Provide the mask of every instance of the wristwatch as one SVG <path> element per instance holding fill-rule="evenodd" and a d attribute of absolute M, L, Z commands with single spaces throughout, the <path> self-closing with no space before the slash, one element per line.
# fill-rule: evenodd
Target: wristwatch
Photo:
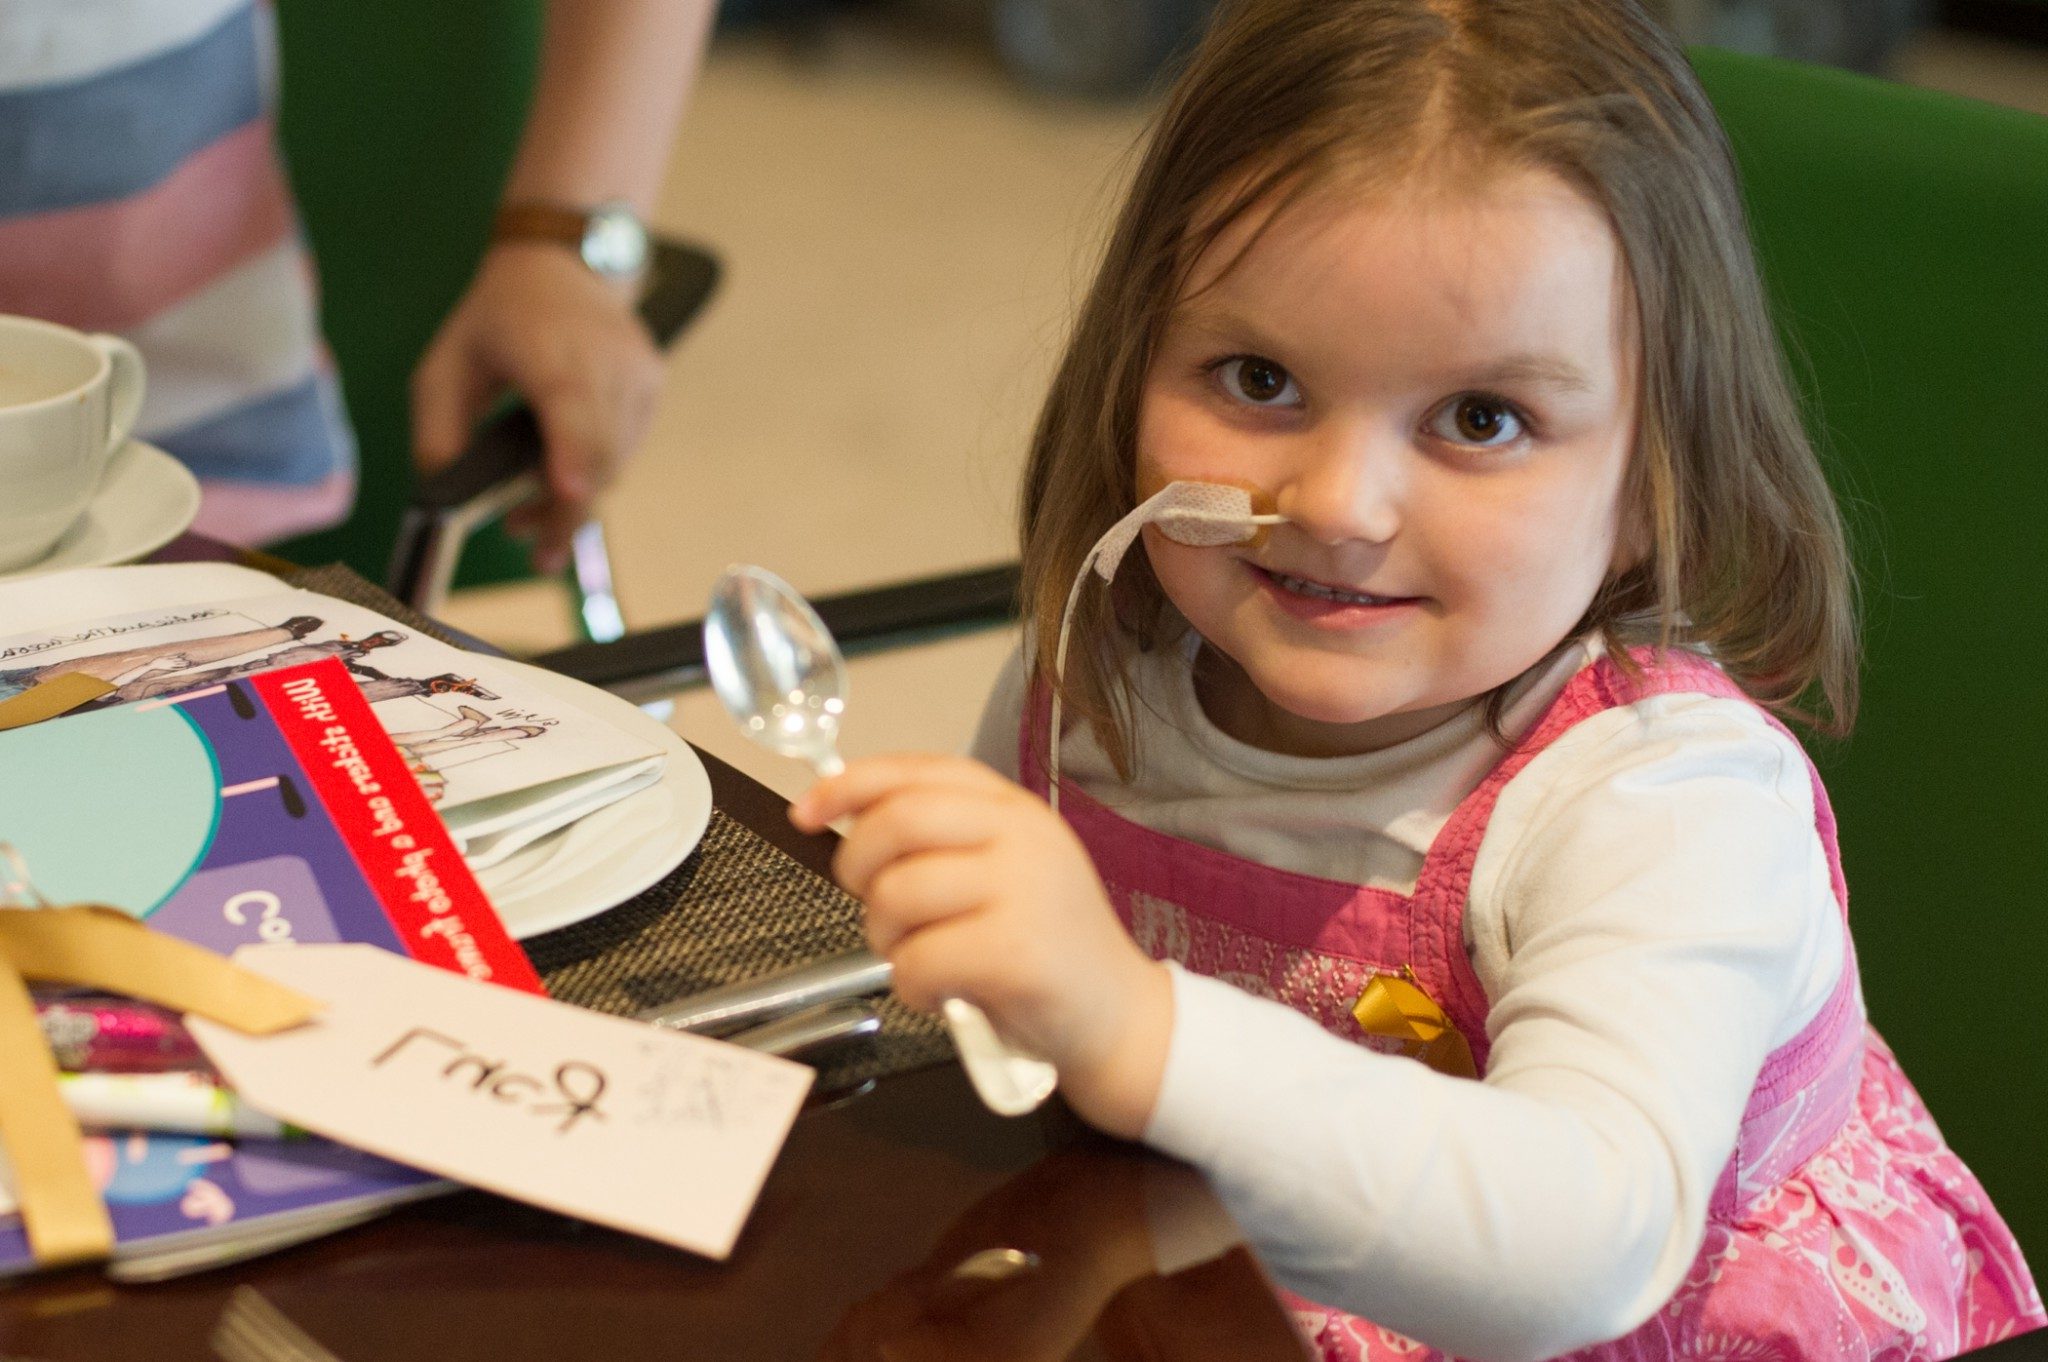
<path fill-rule="evenodd" d="M 640 271 L 648 255 L 647 231 L 630 205 L 613 200 L 585 209 L 547 203 L 509 203 L 500 207 L 493 222 L 491 240 L 553 241 L 573 248 L 587 268 L 608 279 L 628 278 Z"/>

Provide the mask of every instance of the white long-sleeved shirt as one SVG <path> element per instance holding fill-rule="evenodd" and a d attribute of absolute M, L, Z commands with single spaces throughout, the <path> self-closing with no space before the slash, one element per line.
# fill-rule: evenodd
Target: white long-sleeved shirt
<path fill-rule="evenodd" d="M 1532 761 L 1502 792 L 1477 859 L 1463 929 L 1488 1002 L 1489 1068 L 1483 1083 L 1455 1080 L 1337 1038 L 1292 1009 L 1175 968 L 1171 1050 L 1146 1139 L 1204 1169 L 1276 1277 L 1297 1291 L 1465 1357 L 1543 1358 L 1627 1333 L 1671 1295 L 1699 1249 L 1707 1205 L 1763 1059 L 1816 1015 L 1844 968 L 1843 936 L 1800 749 L 1743 702 L 1683 694 L 1656 697 L 1584 720 Z M 1193 691 L 1189 640 L 1136 663 L 1138 776 L 1125 785 L 1084 726 L 1067 733 L 1061 752 L 1064 777 L 1136 823 L 1287 870 L 1411 893 L 1429 842 L 1502 754 L 1475 711 L 1384 751 L 1330 760 L 1283 756 L 1239 744 L 1208 721 Z M 1013 777 L 1027 678 L 1021 653 L 998 679 L 974 753 Z M 1517 683 L 1505 716 L 1511 734 L 1534 719 L 1596 650 L 1579 646 Z"/>

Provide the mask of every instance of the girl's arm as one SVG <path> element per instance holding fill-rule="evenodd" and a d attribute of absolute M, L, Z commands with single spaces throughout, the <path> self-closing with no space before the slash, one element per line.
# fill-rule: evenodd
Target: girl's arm
<path fill-rule="evenodd" d="M 1543 1358 L 1627 1333 L 1667 1299 L 1699 1253 L 1706 1206 L 1761 1063 L 1840 973 L 1841 928 L 1813 824 L 1809 778 L 1795 747 L 1734 702 L 1672 697 L 1589 721 L 1539 757 L 1505 792 L 1475 874 L 1470 913 L 1493 1046 L 1484 1083 L 1444 1078 L 1410 1061 L 1374 1055 L 1281 1006 L 1175 971 L 1173 1043 L 1146 1138 L 1206 1169 L 1279 1278 L 1302 1293 L 1463 1356 Z"/>

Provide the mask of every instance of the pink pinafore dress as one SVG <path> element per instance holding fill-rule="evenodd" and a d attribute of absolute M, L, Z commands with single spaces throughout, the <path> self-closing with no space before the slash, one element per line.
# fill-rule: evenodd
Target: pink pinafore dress
<path fill-rule="evenodd" d="M 1941 1359 L 2044 1323 L 2041 1300 L 2016 1243 L 1974 1176 L 1950 1150 L 1890 1052 L 1864 1019 L 1852 952 L 1846 952 L 1842 981 L 1810 1025 L 1766 1059 L 1740 1125 L 1736 1148 L 1712 1195 L 1702 1250 L 1670 1301 L 1630 1335 L 1575 1355 L 1587 1359 L 1728 1359 L 1733 1362 Z M 1398 1047 L 1363 1032 L 1351 1009 L 1370 978 L 1399 973 L 1428 993 L 1468 1041 L 1480 1075 L 1486 1071 L 1488 1002 L 1465 951 L 1462 919 L 1476 856 L 1501 790 L 1539 752 L 1584 718 L 1658 693 L 1689 692 L 1744 698 L 1727 676 L 1696 658 L 1642 654 L 1639 680 L 1605 658 L 1578 672 L 1526 737 L 1457 808 L 1429 850 L 1412 896 L 1286 872 L 1134 825 L 1063 781 L 1060 809 L 1087 847 L 1127 928 L 1147 953 L 1295 1007 L 1334 1033 L 1381 1051 Z M 1290 1296 L 1297 1319 L 1324 1359 L 1438 1358 L 1441 1354 L 1357 1317 Z M 1020 769 L 1027 787 L 1044 794 L 1045 690 L 1041 687 L 1022 728 Z M 1831 808 L 1815 772 L 1816 817 L 1846 927 L 1846 899 Z"/>

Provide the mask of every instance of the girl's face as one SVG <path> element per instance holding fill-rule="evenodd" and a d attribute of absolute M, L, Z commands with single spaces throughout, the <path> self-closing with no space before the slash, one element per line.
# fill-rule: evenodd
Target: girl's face
<path fill-rule="evenodd" d="M 1418 734 L 1529 668 L 1564 639 L 1637 536 L 1623 533 L 1623 485 L 1636 428 L 1636 356 L 1629 294 L 1617 244 L 1602 212 L 1552 173 L 1526 169 L 1466 190 L 1419 185 L 1366 197 L 1310 196 L 1272 220 L 1226 274 L 1216 275 L 1262 221 L 1247 213 L 1198 265 L 1145 381 L 1138 433 L 1140 495 L 1177 478 L 1246 486 L 1290 519 L 1254 545 L 1191 549 L 1146 528 L 1149 560 L 1168 597 L 1210 645 L 1197 678 L 1206 712 L 1229 734 L 1267 750 L 1324 756 L 1373 750 Z"/>

